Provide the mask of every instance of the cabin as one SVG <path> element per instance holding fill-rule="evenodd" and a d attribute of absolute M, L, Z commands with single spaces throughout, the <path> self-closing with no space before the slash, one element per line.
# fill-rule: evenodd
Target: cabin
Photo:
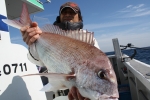
<path fill-rule="evenodd" d="M 12 44 L 10 40 L 10 37 L 9 28 L 6 24 L 1 21 L 1 19 L 15 19 L 19 18 L 21 11 L 23 2 L 26 2 L 30 14 L 40 12 L 44 10 L 43 4 L 37 1 L 39 0 L 0 0 L 0 8 L 1 6 L 0 15 L 0 47 L 1 45 L 0 54 L 0 100 L 68 100 L 66 95 L 64 96 L 53 99 L 53 92 L 43 92 L 39 90 L 43 87 L 43 85 L 41 79 L 41 77 L 22 77 L 22 75 L 27 74 L 34 73 L 38 73 L 38 71 L 37 67 L 28 60 L 27 57 L 28 50 L 23 46 L 18 44 Z M 113 39 L 112 38 L 112 42 L 114 47 L 115 54 L 113 55 L 109 55 L 108 57 L 110 60 L 114 68 L 114 70 L 116 74 L 118 82 L 118 89 L 120 97 L 119 100 L 150 100 L 150 65 L 146 64 L 134 59 L 130 59 L 127 55 L 124 55 L 121 51 L 118 39 L 117 38 Z M 35 84 L 33 84 L 33 80 Z"/>

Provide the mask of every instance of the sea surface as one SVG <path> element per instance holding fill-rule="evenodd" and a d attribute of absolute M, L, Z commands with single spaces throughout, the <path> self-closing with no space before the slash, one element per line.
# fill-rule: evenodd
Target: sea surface
<path fill-rule="evenodd" d="M 134 51 L 135 49 L 137 53 L 134 58 L 135 59 L 150 65 L 150 47 L 146 47 L 144 48 L 130 49 L 126 50 L 122 50 L 122 53 L 127 55 L 130 56 L 134 53 Z M 107 55 L 114 55 L 114 52 L 106 52 Z"/>

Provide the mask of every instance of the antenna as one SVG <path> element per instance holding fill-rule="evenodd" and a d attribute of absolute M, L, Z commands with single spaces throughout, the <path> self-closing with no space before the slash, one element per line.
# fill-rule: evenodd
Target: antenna
<path fill-rule="evenodd" d="M 51 0 L 46 0 L 46 2 L 43 2 L 39 0 L 35 0 L 38 2 L 43 5 L 43 4 L 47 3 L 51 3 Z"/>
<path fill-rule="evenodd" d="M 47 0 L 47 2 L 51 3 L 51 0 Z"/>

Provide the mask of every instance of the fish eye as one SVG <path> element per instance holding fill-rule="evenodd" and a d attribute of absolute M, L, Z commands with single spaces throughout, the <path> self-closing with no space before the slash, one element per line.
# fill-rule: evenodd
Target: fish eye
<path fill-rule="evenodd" d="M 104 79 L 106 76 L 105 72 L 102 70 L 100 70 L 97 74 L 98 77 L 102 79 Z"/>

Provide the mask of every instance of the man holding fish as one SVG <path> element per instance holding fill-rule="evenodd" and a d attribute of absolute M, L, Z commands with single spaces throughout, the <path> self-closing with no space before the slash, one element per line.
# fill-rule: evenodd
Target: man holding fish
<path fill-rule="evenodd" d="M 119 96 L 118 93 L 116 76 L 108 57 L 100 50 L 96 41 L 93 36 L 92 32 L 82 30 L 83 25 L 81 13 L 80 9 L 77 4 L 71 2 L 67 2 L 60 7 L 59 15 L 53 25 L 47 24 L 43 28 L 39 28 L 37 23 L 31 22 L 26 5 L 27 4 L 23 4 L 23 10 L 19 21 L 17 20 L 9 20 L 7 19 L 2 21 L 8 24 L 19 29 L 22 33 L 23 39 L 29 46 L 29 50 L 28 59 L 35 64 L 39 66 L 44 66 L 48 69 L 49 73 L 40 73 L 25 75 L 26 76 L 39 75 L 48 77 L 49 83 L 43 87 L 42 91 L 55 91 L 59 89 L 63 89 L 70 88 L 68 95 L 69 100 L 88 100 L 88 98 L 92 100 L 118 100 Z"/>
<path fill-rule="evenodd" d="M 60 11 L 59 12 L 60 16 L 57 16 L 56 21 L 55 20 L 54 25 L 56 25 L 60 27 L 61 29 L 66 30 L 75 30 L 82 29 L 83 27 L 83 20 L 81 14 L 81 12 L 79 6 L 75 3 L 71 2 L 67 2 L 60 7 Z M 37 23 L 35 22 L 34 21 L 31 25 L 31 27 L 25 26 L 20 29 L 21 32 L 23 37 L 24 42 L 26 42 L 26 44 L 30 45 L 37 40 L 42 32 L 40 28 L 39 28 Z M 72 100 L 72 98 L 76 98 L 76 100 L 89 100 L 85 98 L 80 95 L 78 91 L 74 86 L 70 91 L 68 95 L 69 99 L 70 100 Z M 97 41 L 95 39 L 95 41 L 94 45 L 98 48 L 99 48 Z"/>

